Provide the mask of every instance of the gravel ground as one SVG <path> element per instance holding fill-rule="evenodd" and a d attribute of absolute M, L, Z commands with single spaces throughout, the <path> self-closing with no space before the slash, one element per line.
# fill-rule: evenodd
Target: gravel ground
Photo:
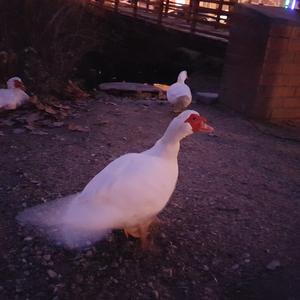
<path fill-rule="evenodd" d="M 142 251 L 137 240 L 125 237 L 121 231 L 115 231 L 106 239 L 82 251 L 72 251 L 52 245 L 45 239 L 16 224 L 15 215 L 26 207 L 80 191 L 91 178 L 109 162 L 125 153 L 141 151 L 151 146 L 161 136 L 172 117 L 167 104 L 149 100 L 135 100 L 100 94 L 97 100 L 91 101 L 73 114 L 72 122 L 89 128 L 88 132 L 72 131 L 66 126 L 55 128 L 43 128 L 43 134 L 32 134 L 18 125 L 4 126 L 3 121 L 14 118 L 15 112 L 2 114 L 0 160 L 1 168 L 0 207 L 2 215 L 0 222 L 1 245 L 0 250 L 0 299 L 197 299 L 286 299 L 293 300 L 300 299 L 300 264 L 299 143 L 265 134 L 246 119 L 219 106 L 192 105 L 192 109 L 197 110 L 207 118 L 216 131 L 216 136 L 194 134 L 183 141 L 179 157 L 180 174 L 177 187 L 168 205 L 162 213 L 161 218 L 164 222 L 153 234 L 154 240 L 160 251 L 156 253 Z"/>

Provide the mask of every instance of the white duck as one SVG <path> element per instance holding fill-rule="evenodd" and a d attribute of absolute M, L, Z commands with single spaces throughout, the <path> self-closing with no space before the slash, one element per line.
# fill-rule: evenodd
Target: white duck
<path fill-rule="evenodd" d="M 187 72 L 185 71 L 181 71 L 178 76 L 177 82 L 171 85 L 167 91 L 167 99 L 171 104 L 173 107 L 174 112 L 179 112 L 183 111 L 186 107 L 190 105 L 192 101 L 192 96 L 191 91 L 189 87 L 185 82 L 187 78 Z"/>
<path fill-rule="evenodd" d="M 69 247 L 80 247 L 85 245 L 87 240 L 93 242 L 101 238 L 112 229 L 124 229 L 126 234 L 141 238 L 142 246 L 147 248 L 148 242 L 148 228 L 158 214 L 166 205 L 175 188 L 178 176 L 178 165 L 177 158 L 181 140 L 194 132 L 210 133 L 214 129 L 206 124 L 206 120 L 195 111 L 187 110 L 172 120 L 162 138 L 158 140 L 152 148 L 143 152 L 126 154 L 113 161 L 94 177 L 80 193 L 42 205 L 27 209 L 18 215 L 17 219 L 22 223 L 35 225 L 46 230 L 50 237 Z"/>
<path fill-rule="evenodd" d="M 0 109 L 4 109 L 11 110 L 15 109 L 19 106 L 23 104 L 24 102 L 28 101 L 29 97 L 25 92 L 25 88 L 23 83 L 21 79 L 18 77 L 11 77 L 7 82 L 7 89 L 0 89 Z"/>

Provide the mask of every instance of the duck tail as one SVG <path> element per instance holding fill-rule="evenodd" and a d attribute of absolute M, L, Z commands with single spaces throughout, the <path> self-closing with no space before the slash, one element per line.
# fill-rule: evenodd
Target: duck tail
<path fill-rule="evenodd" d="M 79 194 L 75 194 L 52 201 L 29 208 L 19 213 L 16 217 L 17 221 L 22 225 L 28 227 L 39 235 L 46 236 L 49 240 L 57 245 L 64 246 L 68 248 L 81 248 L 86 247 L 103 238 L 108 232 L 108 230 L 104 230 L 93 228 L 92 229 L 79 226 L 75 223 L 67 220 L 68 213 L 76 201 Z M 81 219 L 79 215 L 77 219 Z"/>

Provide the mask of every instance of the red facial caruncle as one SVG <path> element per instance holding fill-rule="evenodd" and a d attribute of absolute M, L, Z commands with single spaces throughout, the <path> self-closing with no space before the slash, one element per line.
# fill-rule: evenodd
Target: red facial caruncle
<path fill-rule="evenodd" d="M 197 114 L 192 114 L 184 121 L 191 125 L 193 132 L 202 132 L 209 133 L 214 131 L 214 129 L 210 126 L 206 124 L 206 122 L 207 120 L 203 117 Z"/>
<path fill-rule="evenodd" d="M 18 80 L 14 80 L 14 84 L 15 88 L 19 88 L 23 90 L 25 90 L 25 87 L 22 81 Z"/>

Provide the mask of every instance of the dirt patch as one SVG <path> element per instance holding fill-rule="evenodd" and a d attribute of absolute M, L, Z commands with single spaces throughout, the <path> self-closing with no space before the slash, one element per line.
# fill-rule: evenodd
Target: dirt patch
<path fill-rule="evenodd" d="M 218 106 L 214 107 L 194 104 L 192 108 L 203 114 L 216 129 L 216 136 L 194 135 L 183 141 L 179 157 L 180 175 L 176 190 L 161 217 L 165 222 L 153 236 L 161 253 L 154 254 L 141 251 L 138 241 L 131 239 L 127 240 L 121 231 L 116 231 L 106 239 L 80 252 L 63 249 L 52 245 L 42 238 L 18 226 L 15 221 L 16 214 L 27 207 L 81 190 L 92 177 L 111 161 L 124 153 L 142 151 L 148 148 L 161 136 L 172 117 L 166 102 L 120 98 L 101 94 L 94 100 L 90 100 L 86 106 L 74 111 L 71 122 L 90 130 L 84 131 L 72 131 L 67 126 L 43 128 L 47 135 L 34 135 L 28 131 L 16 131 L 18 125 L 1 127 L 0 169 L 1 186 L 0 191 L 1 227 L 0 294 L 2 299 L 209 299 L 299 299 L 300 251 L 299 231 L 300 227 L 299 186 L 299 144 L 290 140 L 285 140 L 264 134 L 243 118 Z M 273 270 L 266 268 L 274 260 L 278 261 Z M 0 116 L 1 120 L 8 117 L 6 113 Z M 9 112 L 10 118 L 18 112 Z"/>

